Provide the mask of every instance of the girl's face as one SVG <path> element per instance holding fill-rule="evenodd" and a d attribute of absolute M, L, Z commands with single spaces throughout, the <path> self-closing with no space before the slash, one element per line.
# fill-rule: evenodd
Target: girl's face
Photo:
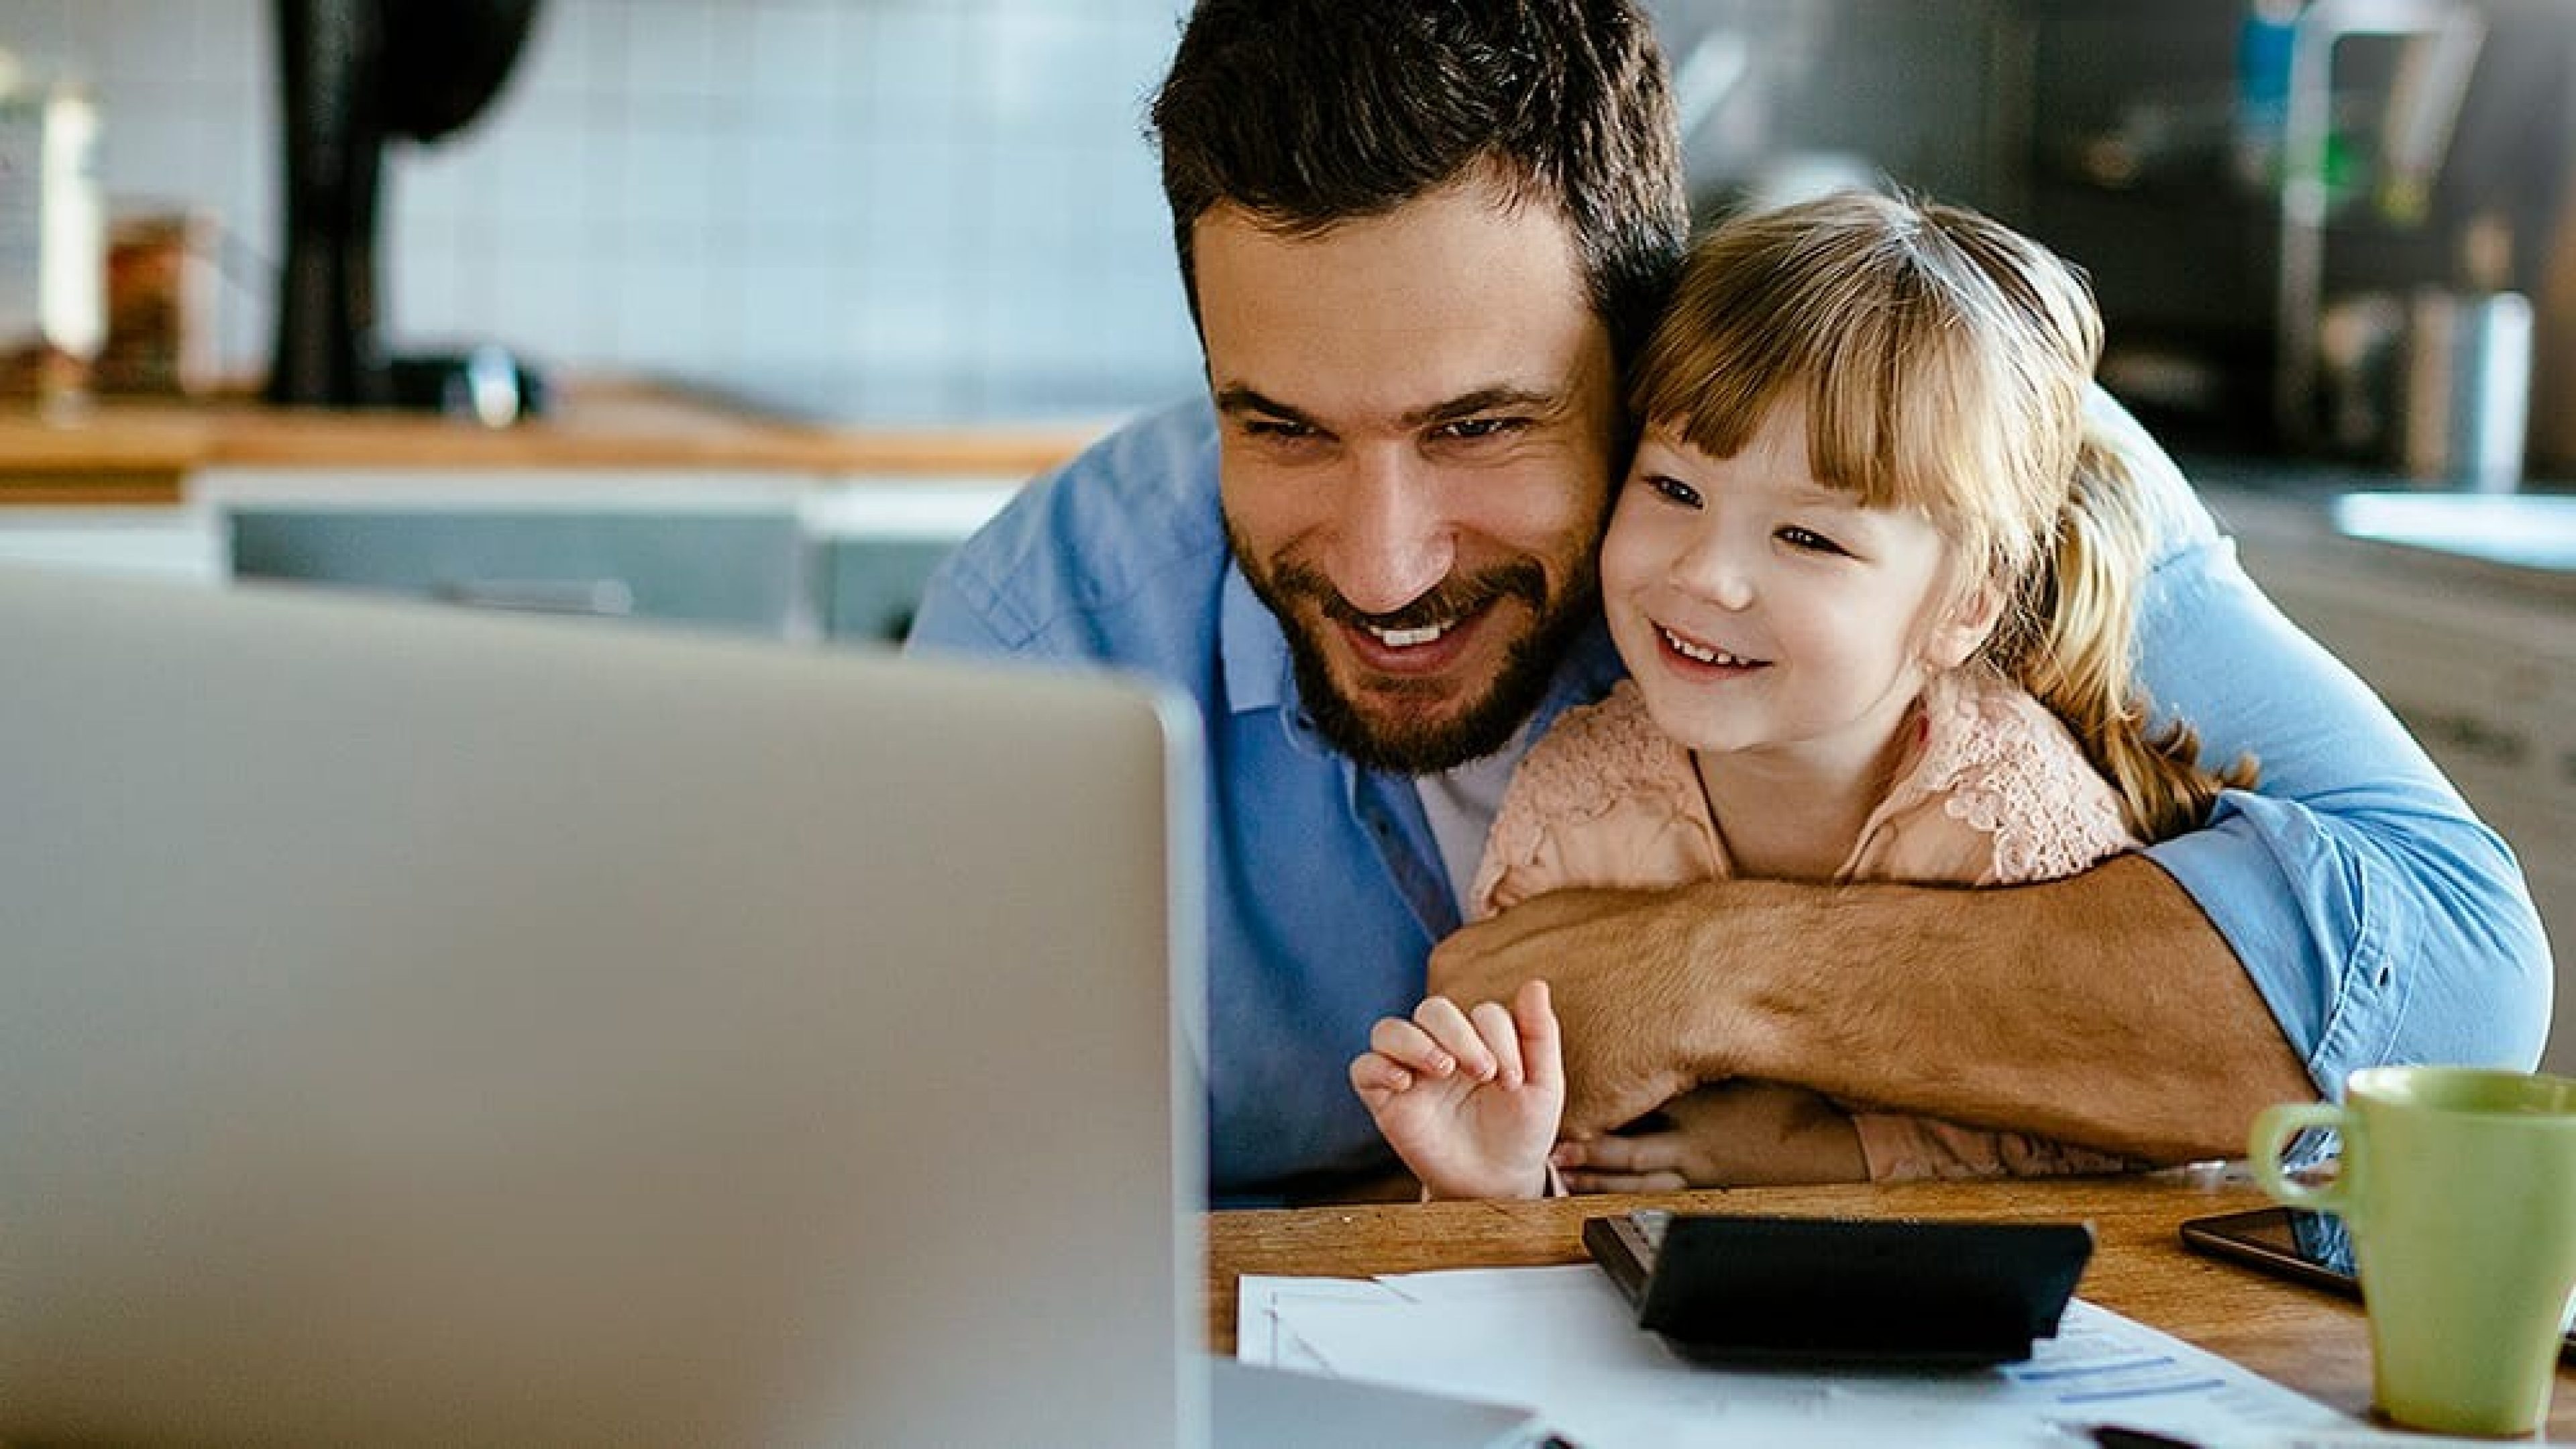
<path fill-rule="evenodd" d="M 1987 590 L 1951 608 L 1945 586 L 1949 545 L 1928 519 L 1913 511 L 1863 508 L 1851 494 L 1816 481 L 1808 459 L 1806 406 L 1793 399 L 1775 406 L 1736 457 L 1710 458 L 1661 425 L 1648 428 L 1616 504 L 1600 558 L 1603 594 L 1612 635 L 1660 729 L 1685 746 L 1704 753 L 1765 752 L 1791 763 L 1843 772 L 1878 763 L 1929 674 L 1969 658 L 1992 622 Z"/>

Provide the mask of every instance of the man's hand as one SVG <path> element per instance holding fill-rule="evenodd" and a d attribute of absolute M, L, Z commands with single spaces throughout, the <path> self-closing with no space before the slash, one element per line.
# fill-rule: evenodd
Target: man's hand
<path fill-rule="evenodd" d="M 1803 1088 L 1744 1079 L 1703 1087 L 1668 1102 L 1654 1114 L 1655 1125 L 1646 1130 L 1560 1143 L 1552 1158 L 1570 1189 L 1586 1192 L 1666 1192 L 1699 1187 L 1778 1185 L 1867 1180 L 1867 1163 L 1850 1116 L 1825 1097 Z"/>
<path fill-rule="evenodd" d="M 1371 1050 L 1351 1062 L 1350 1081 L 1388 1140 L 1434 1198 L 1526 1198 L 1546 1195 L 1548 1154 L 1556 1135 L 1565 1090 L 1560 1040 L 1545 981 L 1530 981 L 1514 995 L 1510 1009 L 1489 999 L 1464 1012 L 1446 997 L 1433 996 L 1420 1003 L 1411 1019 L 1384 1017 L 1371 1031 Z"/>
<path fill-rule="evenodd" d="M 1543 978 L 1550 984 L 1564 1040 L 1569 1091 L 1564 1128 L 1567 1137 L 1593 1137 L 1635 1119 L 1697 1085 L 1703 1075 L 1690 1050 L 1684 1013 L 1694 1005 L 1686 930 L 1671 918 L 1686 913 L 1698 892 L 1689 887 L 1675 892 L 1568 890 L 1539 895 L 1483 922 L 1464 927 L 1434 948 L 1427 967 L 1430 992 L 1456 1000 L 1508 1001 L 1527 982 Z"/>

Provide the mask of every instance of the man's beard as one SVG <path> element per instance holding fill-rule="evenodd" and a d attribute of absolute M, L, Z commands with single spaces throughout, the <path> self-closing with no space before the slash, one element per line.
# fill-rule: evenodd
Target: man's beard
<path fill-rule="evenodd" d="M 1585 570 L 1566 595 L 1552 598 L 1544 569 L 1534 560 L 1523 558 L 1470 577 L 1452 577 L 1400 610 L 1375 616 L 1354 609 L 1320 572 L 1299 564 L 1282 564 L 1274 571 L 1257 564 L 1229 525 L 1229 546 L 1255 593 L 1278 620 L 1288 641 L 1298 693 L 1317 730 L 1332 747 L 1366 768 L 1407 775 L 1437 773 L 1493 753 L 1506 745 L 1543 699 L 1559 662 L 1597 599 L 1597 578 Z M 1429 720 L 1376 720 L 1337 688 L 1318 629 L 1344 624 L 1394 631 L 1451 621 L 1508 598 L 1527 603 L 1535 621 L 1507 650 L 1501 667 L 1480 698 L 1460 712 Z M 1425 691 L 1443 687 L 1440 682 L 1424 681 Z"/>

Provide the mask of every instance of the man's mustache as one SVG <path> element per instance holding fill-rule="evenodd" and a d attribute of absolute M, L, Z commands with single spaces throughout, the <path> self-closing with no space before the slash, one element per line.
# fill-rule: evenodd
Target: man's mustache
<path fill-rule="evenodd" d="M 1399 609 L 1376 614 L 1352 606 L 1320 571 L 1299 564 L 1281 566 L 1271 580 L 1274 592 L 1309 599 L 1331 622 L 1389 632 L 1428 627 L 1449 622 L 1507 598 L 1518 598 L 1543 613 L 1549 600 L 1545 571 L 1532 560 L 1517 560 L 1472 576 L 1452 576 Z"/>

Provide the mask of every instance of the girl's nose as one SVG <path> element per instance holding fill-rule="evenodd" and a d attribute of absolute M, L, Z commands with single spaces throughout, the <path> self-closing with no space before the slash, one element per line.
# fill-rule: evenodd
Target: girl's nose
<path fill-rule="evenodd" d="M 1737 552 L 1724 540 L 1703 540 L 1676 557 L 1669 575 L 1671 584 L 1680 591 L 1724 609 L 1739 610 L 1749 607 L 1753 599 L 1752 576 Z"/>

